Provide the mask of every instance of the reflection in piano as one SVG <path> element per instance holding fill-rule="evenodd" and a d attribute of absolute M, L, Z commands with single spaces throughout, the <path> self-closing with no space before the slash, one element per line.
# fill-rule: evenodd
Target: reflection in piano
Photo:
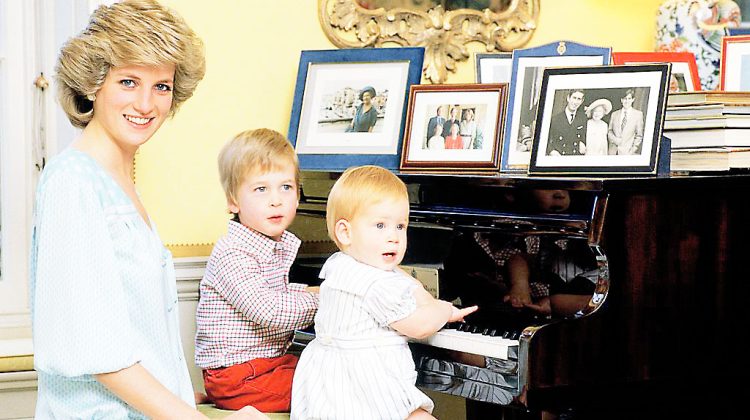
<path fill-rule="evenodd" d="M 635 417 L 689 415 L 705 412 L 711 416 L 734 415 L 734 398 L 747 389 L 717 389 L 710 384 L 747 375 L 749 362 L 741 343 L 750 339 L 746 301 L 750 287 L 750 265 L 746 262 L 750 207 L 740 192 L 750 180 L 748 175 L 683 178 L 546 179 L 521 176 L 400 175 L 410 189 L 411 209 L 408 250 L 403 265 L 438 267 L 440 298 L 464 305 L 478 304 L 481 308 L 461 325 L 449 325 L 432 337 L 411 343 L 421 387 L 491 404 L 482 409 L 504 406 L 558 412 L 571 411 L 594 418 Z M 337 175 L 323 172 L 305 172 L 299 216 L 323 217 L 327 192 Z M 515 283 L 513 269 L 520 260 L 523 283 Z M 721 406 L 696 407 L 695 401 L 721 401 Z"/>

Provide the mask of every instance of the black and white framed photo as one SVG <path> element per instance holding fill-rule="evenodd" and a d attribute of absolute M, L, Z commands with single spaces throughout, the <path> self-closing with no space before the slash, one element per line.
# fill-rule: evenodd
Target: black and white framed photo
<path fill-rule="evenodd" d="M 567 41 L 560 41 L 537 47 L 513 50 L 512 75 L 509 94 L 507 117 L 505 128 L 501 166 L 501 171 L 527 171 L 531 153 L 531 144 L 534 137 L 537 108 L 540 95 L 543 70 L 549 67 L 607 66 L 610 62 L 611 48 L 589 46 Z"/>
<path fill-rule="evenodd" d="M 504 83 L 509 84 L 511 80 L 512 60 L 512 53 L 508 52 L 500 53 L 479 53 L 475 54 L 475 81 L 478 83 Z"/>
<path fill-rule="evenodd" d="M 529 169 L 530 174 L 655 174 L 664 118 L 670 70 L 670 63 L 638 65 L 544 69 L 538 113 Z"/>
<path fill-rule="evenodd" d="M 320 50 L 303 51 L 300 60 L 288 136 L 295 147 L 302 169 L 332 170 L 344 170 L 351 166 L 367 164 L 379 165 L 389 169 L 398 169 L 405 116 L 405 108 L 410 86 L 420 82 L 424 52 L 424 48 L 368 48 L 362 49 Z"/>
<path fill-rule="evenodd" d="M 507 92 L 507 84 L 457 84 L 453 85 L 411 85 L 407 115 L 407 122 L 400 170 L 459 171 L 497 171 L 499 164 L 499 134 L 502 128 Z"/>

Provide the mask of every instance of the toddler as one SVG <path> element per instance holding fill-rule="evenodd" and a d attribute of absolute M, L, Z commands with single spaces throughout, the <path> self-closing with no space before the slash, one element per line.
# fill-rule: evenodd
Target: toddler
<path fill-rule="evenodd" d="M 417 281 L 398 268 L 406 250 L 406 233 L 409 217 L 408 195 L 405 184 L 388 170 L 374 166 L 362 166 L 346 170 L 335 184 L 328 198 L 326 219 L 329 234 L 341 251 L 331 256 L 321 269 L 320 308 L 315 318 L 316 337 L 302 353 L 293 384 L 291 419 L 420 419 L 432 419 L 433 402 L 415 386 L 416 376 L 415 366 L 407 342 L 407 337 L 424 338 L 436 332 L 447 322 L 460 320 L 478 308 L 458 309 L 448 302 L 435 299 Z"/>

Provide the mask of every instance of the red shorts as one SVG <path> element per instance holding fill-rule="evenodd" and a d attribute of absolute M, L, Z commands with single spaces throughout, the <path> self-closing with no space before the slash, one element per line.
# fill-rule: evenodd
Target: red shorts
<path fill-rule="evenodd" d="M 240 364 L 224 368 L 208 369 L 203 371 L 204 384 L 206 392 L 217 408 L 223 409 L 238 410 L 245 406 L 250 405 L 262 412 L 290 412 L 292 380 L 298 360 L 297 356 L 288 354 L 279 357 L 266 359 L 256 359 Z"/>

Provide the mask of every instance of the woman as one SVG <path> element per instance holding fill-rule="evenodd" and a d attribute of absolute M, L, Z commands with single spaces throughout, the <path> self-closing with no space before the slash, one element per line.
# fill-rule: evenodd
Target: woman
<path fill-rule="evenodd" d="M 192 93 L 206 71 L 202 42 L 180 17 L 154 0 L 134 0 L 97 8 L 84 32 L 63 45 L 56 69 L 60 101 L 72 124 L 82 129 L 81 136 L 47 165 L 38 184 L 31 250 L 31 298 L 35 362 L 38 378 L 37 418 L 206 418 L 195 409 L 194 395 L 179 337 L 175 275 L 170 253 L 164 248 L 138 196 L 132 177 L 134 154 Z M 249 408 L 234 414 L 232 418 L 264 418 L 257 410 Z"/>
<path fill-rule="evenodd" d="M 585 109 L 586 115 L 589 119 L 587 120 L 585 154 L 588 155 L 607 155 L 609 146 L 607 136 L 608 124 L 601 119 L 612 111 L 612 105 L 609 100 L 602 98 L 594 101 Z"/>
<path fill-rule="evenodd" d="M 435 125 L 434 127 L 433 134 L 427 142 L 426 147 L 429 150 L 440 150 L 445 148 L 445 138 L 441 135 L 443 130 L 442 125 Z"/>
<path fill-rule="evenodd" d="M 446 149 L 463 149 L 463 140 L 459 133 L 459 123 L 457 122 L 451 125 L 450 134 L 445 138 L 444 147 Z"/>
<path fill-rule="evenodd" d="M 469 108 L 464 111 L 463 115 L 463 119 L 460 124 L 459 134 L 462 138 L 463 144 L 463 149 L 472 149 L 481 148 L 481 146 L 478 147 L 475 145 L 477 129 L 477 124 L 474 118 L 474 110 Z"/>
<path fill-rule="evenodd" d="M 373 104 L 372 101 L 376 94 L 375 90 L 372 86 L 367 86 L 359 93 L 359 98 L 362 102 L 356 109 L 354 117 L 346 131 L 349 132 L 372 132 L 372 131 L 378 119 L 377 110 Z"/>

